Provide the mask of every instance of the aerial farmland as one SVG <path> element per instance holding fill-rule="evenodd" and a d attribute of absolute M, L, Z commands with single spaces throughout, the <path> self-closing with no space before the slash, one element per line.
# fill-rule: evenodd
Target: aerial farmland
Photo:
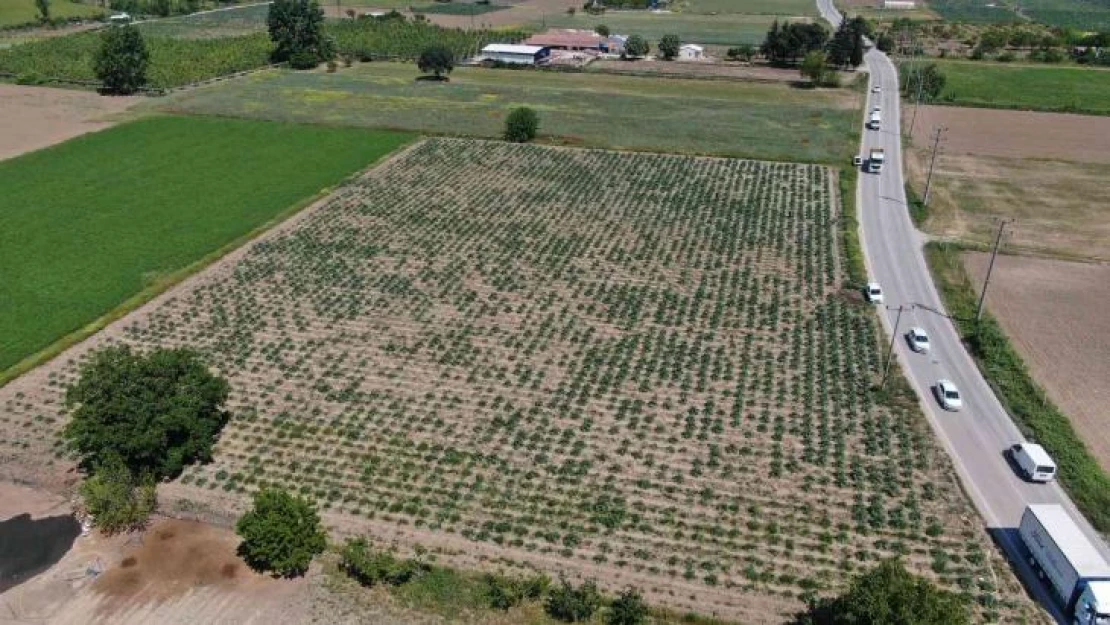
<path fill-rule="evenodd" d="M 613 592 L 632 583 L 659 605 L 748 622 L 775 622 L 799 608 L 804 597 L 837 588 L 847 574 L 898 553 L 948 587 L 970 592 L 985 615 L 1020 614 L 1025 608 L 976 525 L 945 459 L 912 406 L 879 402 L 871 392 L 881 366 L 876 324 L 856 295 L 845 292 L 834 172 L 822 166 L 527 146 L 473 140 L 427 139 L 341 187 L 322 202 L 50 363 L 0 389 L 0 418 L 7 471 L 20 479 L 58 480 L 68 465 L 51 445 L 59 423 L 62 391 L 90 351 L 111 344 L 196 347 L 231 383 L 233 420 L 222 435 L 214 463 L 190 469 L 165 491 L 180 509 L 234 512 L 265 485 L 285 487 L 319 501 L 336 533 L 370 533 L 383 544 L 427 548 L 450 564 L 596 578 Z"/>

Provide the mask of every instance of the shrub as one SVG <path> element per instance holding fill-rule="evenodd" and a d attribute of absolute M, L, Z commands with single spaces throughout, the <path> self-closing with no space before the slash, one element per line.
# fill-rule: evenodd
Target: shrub
<path fill-rule="evenodd" d="M 594 581 L 589 581 L 576 588 L 564 579 L 559 586 L 551 590 L 545 603 L 545 610 L 547 614 L 556 619 L 567 622 L 578 622 L 588 620 L 600 606 L 601 598 Z"/>
<path fill-rule="evenodd" d="M 883 625 L 894 623 L 909 625 L 957 625 L 970 623 L 969 609 L 960 595 L 938 588 L 930 581 L 910 574 L 897 559 L 885 561 L 870 571 L 856 578 L 847 592 L 841 596 L 817 601 L 811 604 L 807 612 L 799 616 L 796 622 L 820 625 Z"/>
<path fill-rule="evenodd" d="M 319 59 L 314 53 L 307 51 L 300 51 L 294 53 L 289 57 L 288 61 L 290 68 L 298 70 L 306 70 L 315 69 L 319 63 Z"/>
<path fill-rule="evenodd" d="M 528 578 L 523 580 L 494 574 L 487 574 L 482 577 L 483 594 L 489 607 L 500 610 L 506 610 L 517 605 L 526 600 L 540 599 L 547 590 L 551 581 L 544 575 Z"/>
<path fill-rule="evenodd" d="M 340 567 L 351 577 L 364 586 L 372 586 L 380 584 L 400 585 L 409 581 L 421 571 L 421 565 L 413 560 L 399 560 L 388 552 L 372 552 L 366 540 L 362 538 L 347 540 L 341 554 Z"/>
<path fill-rule="evenodd" d="M 648 614 L 648 608 L 637 590 L 630 588 L 620 594 L 618 598 L 612 602 L 603 619 L 606 625 L 639 625 L 645 622 Z"/>
<path fill-rule="evenodd" d="M 537 113 L 529 107 L 517 107 L 512 110 L 506 120 L 504 139 L 511 142 L 525 143 L 534 139 L 537 135 L 539 124 L 539 119 Z"/>
<path fill-rule="evenodd" d="M 318 515 L 313 505 L 307 500 L 277 489 L 265 489 L 255 495 L 253 508 L 242 516 L 236 525 L 236 531 L 243 539 L 238 549 L 240 556 L 255 570 L 271 572 L 278 576 L 289 577 L 301 575 L 306 571 L 313 558 L 326 548 L 326 537 Z"/>
<path fill-rule="evenodd" d="M 93 474 L 81 484 L 80 493 L 86 509 L 92 516 L 94 525 L 108 533 L 137 529 L 143 526 L 156 507 L 156 489 L 153 477 L 148 473 L 137 479 L 120 459 L 114 458 L 96 468 Z"/>

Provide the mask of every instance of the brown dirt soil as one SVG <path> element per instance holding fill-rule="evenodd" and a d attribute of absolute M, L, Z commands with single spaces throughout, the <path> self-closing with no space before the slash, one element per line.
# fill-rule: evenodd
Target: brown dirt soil
<path fill-rule="evenodd" d="M 509 8 L 474 16 L 429 13 L 424 15 L 428 21 L 437 25 L 450 28 L 502 28 L 520 26 L 541 20 L 543 16 L 564 13 L 570 8 L 581 8 L 582 2 L 575 0 L 526 0 L 519 3 L 514 3 Z M 369 1 L 367 6 L 348 7 L 323 6 L 325 14 L 331 17 L 346 17 L 346 10 L 353 9 L 360 13 L 378 10 L 389 12 L 390 8 L 373 8 Z M 413 15 L 409 10 L 399 11 L 410 19 Z"/>
<path fill-rule="evenodd" d="M 175 520 L 159 520 L 143 533 L 107 537 L 94 533 L 78 539 L 70 553 L 49 570 L 0 596 L 0 623 L 50 623 L 60 625 L 94 623 L 256 623 L 289 624 L 308 622 L 311 602 L 306 599 L 310 579 L 276 580 L 249 570 L 234 553 L 238 540 L 231 531 L 200 523 Z M 99 575 L 89 574 L 89 569 L 102 571 Z"/>
<path fill-rule="evenodd" d="M 1110 265 L 1077 263 L 1055 260 L 999 255 L 993 272 L 986 305 L 998 319 L 1035 378 L 1045 389 L 1049 398 L 1066 414 L 1103 468 L 1110 471 L 1110 374 L 1110 316 L 1105 312 L 1110 303 Z M 965 256 L 965 264 L 974 281 L 981 285 L 990 257 L 984 253 L 970 253 Z"/>
<path fill-rule="evenodd" d="M 985 244 L 991 242 L 998 218 L 1013 218 L 1011 249 L 1072 259 L 1110 260 L 1110 221 L 1105 193 L 1105 181 L 1110 178 L 1110 118 L 1047 113 L 923 106 L 916 121 L 913 146 L 906 147 L 906 167 L 911 185 L 919 194 L 923 191 L 933 128 L 941 124 L 949 128 L 936 164 L 927 230 L 930 234 Z M 913 109 L 907 107 L 905 125 Z"/>
<path fill-rule="evenodd" d="M 105 97 L 92 92 L 66 90 L 46 87 L 0 84 L 0 143 L 0 160 L 10 158 L 64 141 L 79 135 L 104 129 L 116 123 L 123 112 L 143 98 L 137 97 Z"/>
<path fill-rule="evenodd" d="M 961 154 L 1015 158 L 1052 159 L 1084 163 L 1110 164 L 1110 117 L 1090 116 L 1071 114 L 939 106 L 921 106 L 914 127 L 913 144 L 919 147 L 930 145 L 934 127 L 947 127 L 948 131 L 943 143 L 943 153 L 947 155 Z M 911 116 L 913 108 L 907 107 Z"/>
<path fill-rule="evenodd" d="M 0 521 L 22 514 L 29 514 L 35 519 L 65 514 L 72 512 L 68 501 L 63 497 L 50 492 L 7 482 L 0 481 Z"/>
<path fill-rule="evenodd" d="M 776 68 L 763 65 L 747 65 L 712 61 L 700 62 L 667 62 L 647 60 L 636 61 L 600 60 L 589 64 L 588 69 L 614 73 L 648 73 L 669 76 L 692 77 L 716 77 L 761 82 L 803 83 L 796 70 Z M 852 72 L 842 72 L 842 82 L 846 84 L 858 74 Z"/>

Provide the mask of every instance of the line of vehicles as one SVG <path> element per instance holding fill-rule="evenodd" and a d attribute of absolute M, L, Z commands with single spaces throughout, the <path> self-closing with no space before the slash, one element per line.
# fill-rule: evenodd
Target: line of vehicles
<path fill-rule="evenodd" d="M 1064 507 L 1057 504 L 1032 504 L 1025 507 L 1017 532 L 1020 539 L 1019 552 L 1058 603 L 1069 625 L 1110 625 L 1110 565 Z M 1057 476 L 1057 465 L 1042 446 L 1029 442 L 1018 442 L 1004 451 L 1003 455 L 1017 474 L 1028 482 L 1045 483 L 1052 481 Z M 947 411 L 957 411 L 963 408 L 963 399 L 954 382 L 942 378 L 932 387 L 939 405 Z M 918 354 L 928 354 L 932 346 L 925 328 L 913 326 L 904 336 L 911 350 Z M 854 164 L 875 173 L 882 172 L 885 156 L 882 148 L 870 148 L 865 161 L 863 156 L 854 157 Z M 869 282 L 864 289 L 865 299 L 874 304 L 884 305 L 884 293 L 878 282 Z M 880 109 L 876 106 L 869 112 L 867 128 L 878 131 L 882 122 Z M 874 94 L 881 93 L 881 87 L 875 84 L 870 91 Z"/>

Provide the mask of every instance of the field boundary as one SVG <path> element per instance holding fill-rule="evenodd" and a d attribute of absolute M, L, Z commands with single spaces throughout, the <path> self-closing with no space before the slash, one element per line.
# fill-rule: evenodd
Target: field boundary
<path fill-rule="evenodd" d="M 1030 436 L 1047 449 L 1060 467 L 1058 480 L 1072 498 L 1079 509 L 1100 533 L 1110 532 L 1110 477 L 1097 462 L 1064 413 L 1051 402 L 1033 379 L 1020 355 L 1013 347 L 1001 326 L 989 312 L 984 313 L 977 331 L 973 320 L 976 296 L 959 255 L 972 249 L 959 244 L 933 242 L 925 246 L 927 264 L 961 339 L 987 382 L 1023 435 Z"/>
<path fill-rule="evenodd" d="M 381 166 L 406 153 L 423 140 L 416 134 L 412 140 L 332 185 L 326 187 L 284 209 L 266 222 L 184 267 L 160 276 L 150 284 L 109 311 L 86 325 L 59 338 L 42 349 L 28 356 L 0 373 L 0 388 L 24 374 L 53 359 L 71 347 L 84 341 L 109 325 L 141 307 L 176 286 L 266 233 L 319 204 L 339 188 L 362 175 L 368 170 Z"/>

